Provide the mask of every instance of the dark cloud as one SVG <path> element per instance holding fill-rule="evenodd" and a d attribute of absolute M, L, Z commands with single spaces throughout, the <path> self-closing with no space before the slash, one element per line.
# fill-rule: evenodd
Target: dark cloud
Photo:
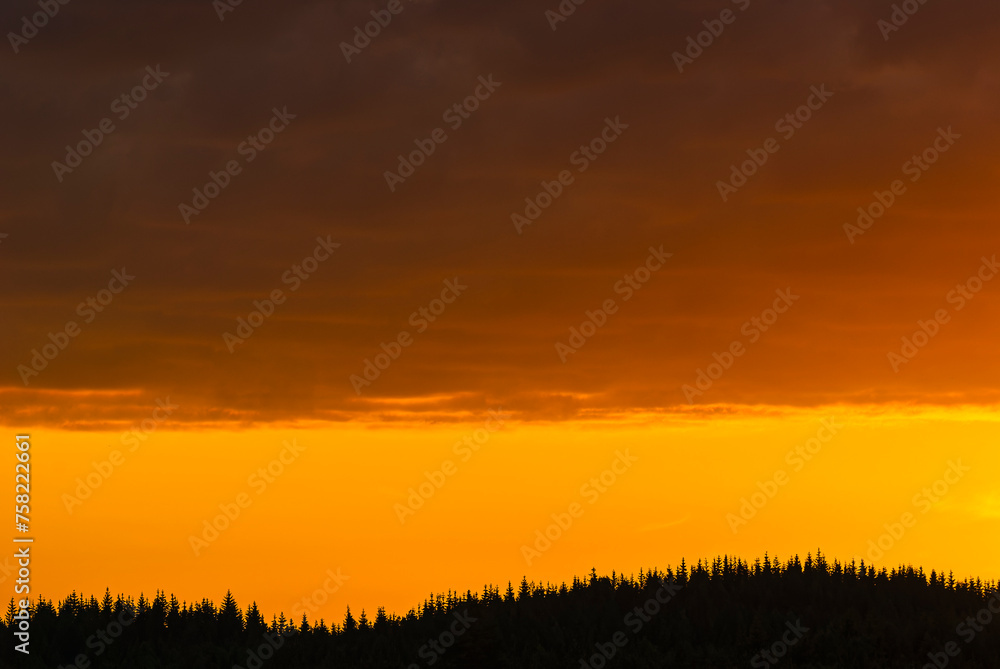
<path fill-rule="evenodd" d="M 98 389 L 182 398 L 190 422 L 457 415 L 496 401 L 537 419 L 683 406 L 682 386 L 741 334 L 741 325 L 770 305 L 775 290 L 790 287 L 803 298 L 700 399 L 703 403 L 994 402 L 993 314 L 1000 286 L 988 285 L 913 362 L 895 374 L 885 357 L 1000 245 L 995 223 L 997 75 L 988 65 L 997 52 L 998 10 L 995 2 L 927 3 L 886 41 L 877 24 L 893 6 L 858 2 L 780 3 L 682 2 L 584 3 L 553 32 L 544 13 L 559 3 L 412 1 L 348 64 L 340 46 L 385 3 L 339 2 L 242 3 L 220 21 L 211 2 L 109 2 L 72 0 L 19 51 L 0 56 L 1 122 L 8 129 L 0 171 L 0 298 L 4 311 L 4 401 L 16 417 L 85 422 L 69 390 Z M 619 312 L 564 365 L 554 347 L 609 297 L 616 283 L 660 244 L 675 256 Z M 841 226 L 902 175 L 902 165 L 950 126 L 963 137 L 867 233 L 850 243 Z M 409 322 L 455 276 L 470 288 L 358 398 L 348 380 Z M 24 389 L 17 368 L 71 319 L 121 266 L 138 278 Z M 609 117 L 629 128 L 520 236 L 509 218 L 571 165 L 571 154 L 600 133 Z M 111 102 L 141 82 L 149 65 L 170 73 L 61 184 L 51 164 L 113 112 Z M 289 300 L 232 355 L 221 337 L 277 287 Z M 772 136 L 782 148 L 725 204 L 715 183 Z M 383 174 L 440 126 L 449 136 L 414 174 L 390 193 Z M 737 19 L 680 74 L 672 55 L 729 7 Z M 233 159 L 243 170 L 187 225 L 177 210 Z M 293 293 L 281 277 L 328 235 L 343 246 Z M 774 123 L 806 102 L 812 87 L 826 85 L 835 95 L 787 140 Z M 456 131 L 441 114 L 474 92 L 482 75 L 503 83 Z M 276 107 L 296 116 L 251 163 L 238 151 L 242 142 L 268 125 Z M 96 421 L 124 420 L 141 407 L 110 394 Z M 17 1 L 0 9 L 0 27 L 14 31 L 37 4 Z"/>

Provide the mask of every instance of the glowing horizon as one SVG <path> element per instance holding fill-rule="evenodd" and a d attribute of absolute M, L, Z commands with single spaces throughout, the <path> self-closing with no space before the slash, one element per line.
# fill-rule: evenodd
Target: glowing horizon
<path fill-rule="evenodd" d="M 503 426 L 489 433 L 487 410 L 476 420 L 426 427 L 349 424 L 302 427 L 176 431 L 165 425 L 149 433 L 133 452 L 121 439 L 129 432 L 83 432 L 40 429 L 32 435 L 39 471 L 45 471 L 53 491 L 38 508 L 38 593 L 61 598 L 70 591 L 101 594 L 106 587 L 137 596 L 161 589 L 187 600 L 218 599 L 230 588 L 243 607 L 255 600 L 265 614 L 292 611 L 336 574 L 345 578 L 322 606 L 304 609 L 312 619 L 340 622 L 345 608 L 403 614 L 429 594 L 530 580 L 561 582 L 591 570 L 630 572 L 727 554 L 751 560 L 766 553 L 783 558 L 822 549 L 829 559 L 849 562 L 858 556 L 880 568 L 906 564 L 989 580 L 996 577 L 985 538 L 996 535 L 1000 505 L 987 474 L 1000 459 L 983 446 L 952 450 L 941 437 L 960 434 L 969 444 L 984 443 L 997 432 L 998 413 L 986 409 L 886 411 L 883 407 L 738 412 L 709 419 L 651 420 L 534 424 L 506 418 Z M 970 468 L 927 510 L 913 499 L 944 476 L 955 459 Z M 538 534 L 568 516 L 573 503 L 583 508 L 546 551 L 538 551 Z M 609 485 L 580 490 L 613 466 L 621 450 L 636 459 Z M 781 469 L 787 480 L 749 518 L 740 514 L 743 505 L 773 482 Z M 822 429 L 825 421 L 837 432 L 802 464 L 793 455 Z M 875 448 L 885 438 L 911 445 L 913 456 L 903 460 Z M 213 540 L 206 525 L 226 510 L 239 512 Z M 887 534 L 907 511 L 917 519 L 899 538 Z M 270 577 L 276 554 L 285 554 L 296 568 Z M 41 454 L 45 442 L 70 449 L 57 460 Z M 872 563 L 870 540 L 890 546 Z M 259 470 L 284 457 L 285 464 L 262 475 Z M 102 475 L 116 450 L 119 463 Z M 291 456 L 286 445 L 294 442 L 300 451 Z M 408 503 L 415 491 L 424 504 Z"/>

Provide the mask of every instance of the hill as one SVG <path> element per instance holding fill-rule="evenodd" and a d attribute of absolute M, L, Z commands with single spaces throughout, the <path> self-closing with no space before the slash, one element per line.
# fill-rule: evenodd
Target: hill
<path fill-rule="evenodd" d="M 438 594 L 403 616 L 346 612 L 344 620 L 332 625 L 320 620 L 289 621 L 282 615 L 266 623 L 253 603 L 245 613 L 228 593 L 219 606 L 208 600 L 188 605 L 159 592 L 153 600 L 72 595 L 57 603 L 40 599 L 31 616 L 31 659 L 6 649 L 4 655 L 19 656 L 16 666 L 57 667 L 185 668 L 305 669 L 325 667 L 379 669 L 461 668 L 575 669 L 687 667 L 891 668 L 1000 667 L 1000 624 L 991 624 L 1000 607 L 1000 593 L 995 582 L 963 581 L 908 566 L 877 570 L 869 566 L 828 562 L 820 553 L 801 559 L 745 561 L 727 557 L 659 570 L 643 570 L 635 577 L 589 575 L 558 586 L 521 582 L 519 588 L 487 586 L 480 592 Z M 14 611 L 11 607 L 4 622 L 9 640 Z"/>

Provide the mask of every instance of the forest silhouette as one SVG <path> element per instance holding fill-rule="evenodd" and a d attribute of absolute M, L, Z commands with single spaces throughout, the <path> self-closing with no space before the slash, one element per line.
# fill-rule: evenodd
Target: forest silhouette
<path fill-rule="evenodd" d="M 158 591 L 153 599 L 70 595 L 56 604 L 39 597 L 31 613 L 31 656 L 4 649 L 11 667 L 71 668 L 304 669 L 325 667 L 415 669 L 430 667 L 549 669 L 692 667 L 904 668 L 1000 667 L 1000 623 L 991 624 L 1000 607 L 1000 592 L 995 581 L 964 580 L 904 565 L 891 569 L 828 561 L 820 552 L 781 561 L 767 556 L 752 563 L 728 556 L 627 576 L 620 575 L 575 577 L 570 584 L 487 585 L 481 592 L 435 594 L 403 616 L 347 610 L 342 621 L 290 620 L 280 613 L 267 622 L 254 602 L 244 611 L 229 592 L 218 606 L 208 599 L 188 604 Z M 13 599 L 3 622 L 7 639 L 13 638 Z"/>

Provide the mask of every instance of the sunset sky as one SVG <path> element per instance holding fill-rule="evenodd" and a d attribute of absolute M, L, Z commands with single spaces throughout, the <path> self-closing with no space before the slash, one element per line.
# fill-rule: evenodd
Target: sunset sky
<path fill-rule="evenodd" d="M 9 436 L 31 434 L 37 594 L 171 591 L 190 601 L 234 591 L 239 602 L 289 614 L 336 572 L 349 578 L 309 615 L 340 622 L 344 608 L 404 612 L 430 593 L 529 579 L 561 581 L 590 571 L 630 571 L 721 554 L 786 556 L 822 548 L 832 559 L 861 557 L 908 512 L 915 519 L 874 564 L 910 563 L 994 579 L 1000 531 L 997 317 L 1000 306 L 998 200 L 1000 6 L 985 0 L 925 4 L 894 19 L 892 2 L 630 1 L 614 3 L 559 3 L 420 0 L 224 4 L 207 0 L 69 2 L 24 38 L 37 3 L 17 0 L 0 9 L 8 45 L 0 50 L 4 158 L 0 163 L 0 302 L 3 312 L 0 418 Z M 249 502 L 218 538 L 195 547 L 206 523 L 241 496 Z M 576 503 L 582 511 L 548 548 L 531 558 L 537 535 Z M 398 510 L 428 480 L 435 492 L 410 515 Z M 756 492 L 767 498 L 749 519 L 739 514 Z M 257 472 L 277 459 L 281 472 L 270 480 Z M 0 558 L 0 586 L 8 597 L 12 582 Z"/>

